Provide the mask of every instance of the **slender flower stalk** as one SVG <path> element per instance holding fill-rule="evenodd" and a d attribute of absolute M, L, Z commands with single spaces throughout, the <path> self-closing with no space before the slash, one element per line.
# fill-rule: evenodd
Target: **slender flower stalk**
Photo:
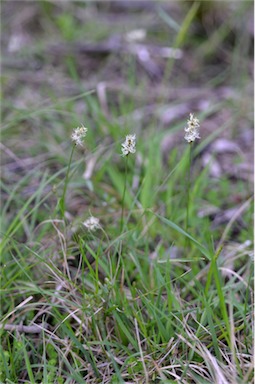
<path fill-rule="evenodd" d="M 189 229 L 189 222 L 190 200 L 190 195 L 191 179 L 191 175 L 192 153 L 193 143 L 196 139 L 200 139 L 199 132 L 199 126 L 200 128 L 199 120 L 191 113 L 190 112 L 190 116 L 187 122 L 187 127 L 184 128 L 185 133 L 184 138 L 189 144 L 189 157 L 187 183 L 187 197 L 186 218 L 186 222 L 185 229 L 187 233 Z M 187 238 L 186 237 L 187 245 L 189 244 L 189 239 Z"/>
<path fill-rule="evenodd" d="M 107 241 L 109 247 L 110 245 L 110 241 L 106 231 L 105 231 L 103 227 L 100 223 L 100 220 L 97 218 L 91 215 L 89 218 L 82 223 L 89 232 L 93 232 L 97 230 L 98 229 L 100 229 L 104 235 Z"/>
<path fill-rule="evenodd" d="M 186 216 L 186 222 L 185 229 L 187 233 L 189 226 L 189 215 L 190 199 L 190 195 L 191 177 L 191 172 L 192 154 L 192 141 L 189 145 L 189 160 L 188 167 L 187 184 L 187 199 Z"/>
<path fill-rule="evenodd" d="M 98 229 L 100 229 L 106 237 L 109 244 L 109 239 L 106 233 L 100 223 L 99 219 L 91 215 L 89 218 L 82 223 L 86 229 L 90 232 L 90 234 L 94 237 L 93 231 L 94 232 Z M 97 295 L 99 291 L 100 284 L 99 273 L 99 259 L 101 252 L 101 240 L 99 240 L 99 245 L 97 250 L 93 255 L 93 256 L 95 260 L 95 270 L 92 270 L 94 275 L 95 287 L 95 294 Z"/>
<path fill-rule="evenodd" d="M 120 228 L 120 230 L 121 234 L 123 229 L 124 215 L 124 205 L 126 190 L 127 182 L 128 156 L 130 153 L 133 154 L 136 152 L 136 136 L 137 135 L 133 134 L 131 135 L 127 135 L 124 143 L 122 143 L 121 148 L 122 152 L 122 156 L 125 157 L 125 167 L 124 186 L 122 200 L 121 206 L 122 205 Z"/>
<path fill-rule="evenodd" d="M 124 207 L 125 197 L 127 181 L 127 171 L 128 157 L 126 157 L 125 162 L 125 171 L 124 182 L 124 186 L 122 200 L 121 204 L 122 208 L 121 214 L 120 231 L 121 234 L 123 229 L 124 215 Z"/>
<path fill-rule="evenodd" d="M 74 150 L 77 145 L 83 146 L 83 142 L 87 133 L 87 128 L 86 128 L 82 125 L 81 127 L 77 127 L 77 128 L 73 130 L 73 132 L 71 136 L 71 140 L 74 141 L 74 145 L 72 147 L 71 154 L 69 159 L 67 171 L 66 175 L 65 180 L 62 197 L 61 198 L 59 202 L 60 211 L 61 213 L 62 219 L 64 219 L 65 213 L 65 202 L 67 187 L 69 179 L 70 168 L 71 166 Z"/>
<path fill-rule="evenodd" d="M 64 219 L 65 213 L 65 202 L 67 187 L 69 179 L 70 168 L 74 151 L 75 147 L 73 144 L 71 154 L 69 159 L 67 171 L 66 175 L 65 180 L 62 197 L 61 198 L 59 202 L 60 210 L 62 218 L 63 219 Z"/>

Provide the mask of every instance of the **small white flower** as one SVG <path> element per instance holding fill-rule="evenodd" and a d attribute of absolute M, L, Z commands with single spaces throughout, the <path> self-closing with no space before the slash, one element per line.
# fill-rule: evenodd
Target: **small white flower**
<path fill-rule="evenodd" d="M 136 151 L 136 135 L 134 134 L 132 135 L 127 135 L 124 143 L 122 143 L 122 155 L 125 156 L 129 155 L 129 153 L 135 153 Z"/>
<path fill-rule="evenodd" d="M 87 220 L 83 222 L 83 224 L 88 230 L 93 231 L 99 228 L 100 228 L 100 226 L 99 219 L 95 217 L 91 216 L 91 217 L 87 219 Z"/>
<path fill-rule="evenodd" d="M 72 141 L 74 141 L 76 145 L 78 145 L 82 146 L 84 144 L 82 144 L 87 133 L 87 128 L 83 126 L 75 128 L 71 136 Z"/>
<path fill-rule="evenodd" d="M 188 122 L 187 120 L 187 127 L 185 127 L 185 134 L 184 139 L 188 141 L 189 143 L 195 141 L 195 139 L 200 139 L 199 132 L 199 130 L 198 130 L 200 126 L 199 121 L 191 112 L 190 115 Z"/>

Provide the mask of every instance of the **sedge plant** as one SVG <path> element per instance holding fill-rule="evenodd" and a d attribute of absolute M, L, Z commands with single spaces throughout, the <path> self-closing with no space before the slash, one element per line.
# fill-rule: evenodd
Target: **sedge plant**
<path fill-rule="evenodd" d="M 200 139 L 199 132 L 199 126 L 200 128 L 199 120 L 191 113 L 190 112 L 190 116 L 187 122 L 187 127 L 184 128 L 185 133 L 184 138 L 189 144 L 189 154 L 188 167 L 187 188 L 187 195 L 186 216 L 186 222 L 185 229 L 187 233 L 189 229 L 189 221 L 190 199 L 190 193 L 191 179 L 191 175 L 192 155 L 193 143 L 196 139 Z M 187 244 L 188 245 L 189 240 L 190 239 L 186 238 Z"/>
<path fill-rule="evenodd" d="M 88 219 L 83 222 L 83 224 L 85 227 L 89 232 L 93 232 L 98 229 L 102 229 L 99 219 L 93 216 L 90 216 Z M 99 256 L 98 252 L 92 254 L 95 255 L 95 276 L 96 288 L 95 293 L 98 294 L 99 286 Z"/>
<path fill-rule="evenodd" d="M 82 125 L 81 127 L 77 127 L 73 132 L 71 136 L 72 141 L 74 142 L 72 148 L 68 164 L 67 173 L 66 173 L 64 185 L 63 192 L 62 196 L 59 202 L 59 205 L 62 219 L 64 219 L 65 213 L 65 203 L 67 188 L 69 179 L 70 169 L 72 161 L 74 150 L 76 146 L 83 146 L 83 142 L 86 136 L 87 132 L 87 128 Z"/>
<path fill-rule="evenodd" d="M 122 198 L 121 207 L 121 213 L 120 230 L 120 234 L 121 234 L 123 229 L 124 215 L 124 204 L 126 191 L 127 179 L 127 173 L 128 157 L 130 153 L 134 154 L 136 151 L 136 136 L 137 135 L 133 134 L 131 135 L 127 135 L 124 143 L 122 143 L 122 156 L 125 157 L 125 168 L 124 185 Z"/>

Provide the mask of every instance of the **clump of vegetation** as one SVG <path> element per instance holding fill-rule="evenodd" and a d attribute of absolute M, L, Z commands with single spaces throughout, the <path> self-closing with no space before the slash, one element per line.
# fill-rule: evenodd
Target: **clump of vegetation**
<path fill-rule="evenodd" d="M 11 37 L 6 38 L 3 85 L 6 96 L 3 102 L 2 157 L 1 275 L 0 364 L 0 381 L 8 383 L 209 383 L 251 383 L 253 378 L 252 335 L 253 323 L 252 176 L 250 167 L 252 120 L 252 107 L 248 95 L 250 91 L 250 31 L 239 29 L 249 12 L 251 2 L 224 6 L 225 21 L 214 12 L 209 29 L 212 34 L 208 37 L 202 20 L 209 20 L 213 1 L 207 11 L 197 2 L 188 5 L 171 2 L 129 2 L 130 11 L 126 2 L 69 2 L 36 2 L 26 8 L 26 2 L 21 2 L 23 22 L 18 34 L 21 43 L 15 45 L 16 31 L 11 27 L 20 23 L 18 10 L 13 11 L 14 3 L 2 2 Z M 26 32 L 35 32 L 36 40 L 28 43 Z M 99 17 L 102 22 L 96 27 L 93 20 Z M 36 24 L 31 23 L 31 11 Z"/>

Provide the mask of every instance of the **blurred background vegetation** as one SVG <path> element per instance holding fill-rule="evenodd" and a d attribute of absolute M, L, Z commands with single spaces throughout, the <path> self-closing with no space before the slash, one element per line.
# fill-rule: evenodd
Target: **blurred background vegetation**
<path fill-rule="evenodd" d="M 173 149 L 184 149 L 182 130 L 189 113 L 194 112 L 202 117 L 200 154 L 202 167 L 209 163 L 212 187 L 208 189 L 208 197 L 211 203 L 224 210 L 237 206 L 252 194 L 253 170 L 253 83 L 252 79 L 253 61 L 253 3 L 249 1 L 122 1 L 2 1 L 2 142 L 2 157 L 3 177 L 6 187 L 2 194 L 3 202 L 8 196 L 8 190 L 23 180 L 23 190 L 18 198 L 26 200 L 38 187 L 45 172 L 52 174 L 66 165 L 71 130 L 82 123 L 91 128 L 89 135 L 89 148 L 109 148 L 103 155 L 109 158 L 111 145 L 115 145 L 127 132 L 136 132 L 140 137 L 141 150 L 151 136 L 155 138 L 159 156 L 166 167 L 173 167 L 173 161 L 169 165 L 169 155 Z M 80 214 L 80 202 L 79 198 L 69 203 L 72 214 Z M 221 215 L 215 226 L 230 219 L 212 209 L 211 218 Z M 36 167 L 39 172 L 26 182 L 23 176 Z M 103 169 L 99 156 L 93 169 Z M 10 211 L 7 223 L 15 214 L 15 207 Z M 87 197 L 86 207 L 91 207 L 91 196 Z M 48 185 L 44 193 L 55 185 Z M 84 182 L 89 183 L 90 176 Z"/>

